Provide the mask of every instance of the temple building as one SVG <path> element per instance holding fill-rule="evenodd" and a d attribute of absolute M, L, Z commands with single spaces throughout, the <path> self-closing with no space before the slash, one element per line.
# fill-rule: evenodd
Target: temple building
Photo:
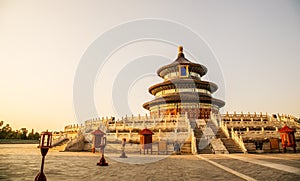
<path fill-rule="evenodd" d="M 155 98 L 142 106 L 151 113 L 144 116 L 138 115 L 125 115 L 121 118 L 109 117 L 99 117 L 86 120 L 84 124 L 80 125 L 70 125 L 66 126 L 64 132 L 58 132 L 52 136 L 56 139 L 53 144 L 57 147 L 63 147 L 63 150 L 72 151 L 92 150 L 91 144 L 93 139 L 92 133 L 96 130 L 100 130 L 104 133 L 107 140 L 107 144 L 106 151 L 114 153 L 119 150 L 121 141 L 125 139 L 131 144 L 126 147 L 126 152 L 136 153 L 140 153 L 140 149 L 145 140 L 151 140 L 151 153 L 158 154 L 169 154 L 173 153 L 175 144 L 180 145 L 180 154 L 210 154 L 245 153 L 296 152 L 300 150 L 300 119 L 290 115 L 254 113 L 227 113 L 220 116 L 219 109 L 226 105 L 224 101 L 215 98 L 211 95 L 218 90 L 217 84 L 202 80 L 207 73 L 207 68 L 200 64 L 192 62 L 185 58 L 182 47 L 179 47 L 178 57 L 173 62 L 158 69 L 157 73 L 159 77 L 163 78 L 163 82 L 151 86 L 148 90 Z M 152 133 L 145 135 L 141 134 L 145 128 Z M 142 136 L 148 139 L 141 140 Z M 293 130 L 287 132 L 283 130 Z"/>
<path fill-rule="evenodd" d="M 158 76 L 165 80 L 161 83 L 155 84 L 148 89 L 150 93 L 155 96 L 154 100 L 144 103 L 143 106 L 146 109 L 150 111 L 150 115 L 154 117 L 162 117 L 169 114 L 174 115 L 188 113 L 188 118 L 195 119 L 210 118 L 211 113 L 217 114 L 220 108 L 224 106 L 226 102 L 212 97 L 212 94 L 218 89 L 217 85 L 211 82 L 204 81 L 200 79 L 207 73 L 207 68 L 200 64 L 192 62 L 185 58 L 183 51 L 183 47 L 180 46 L 178 49 L 178 55 L 177 59 L 170 64 L 164 66 L 160 68 L 157 72 Z"/>

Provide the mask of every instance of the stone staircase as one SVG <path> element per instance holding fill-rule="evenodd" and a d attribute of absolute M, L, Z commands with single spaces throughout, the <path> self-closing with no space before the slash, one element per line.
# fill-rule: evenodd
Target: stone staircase
<path fill-rule="evenodd" d="M 65 148 L 65 151 L 83 151 L 84 149 L 85 141 L 84 141 L 85 139 L 83 135 L 77 135 L 79 136 L 69 141 Z"/>
<path fill-rule="evenodd" d="M 216 135 L 216 137 L 221 139 L 221 140 L 225 146 L 229 153 L 243 153 L 243 152 L 237 143 L 231 138 L 227 138 L 225 134 L 224 133 L 221 128 L 219 129 L 218 130 L 218 131 Z"/>
<path fill-rule="evenodd" d="M 201 140 L 200 138 L 198 139 L 197 140 L 197 153 L 200 154 L 212 154 L 211 146 L 210 145 L 207 140 Z"/>
<path fill-rule="evenodd" d="M 240 147 L 236 144 L 234 140 L 230 138 L 221 138 L 221 139 L 223 143 L 227 149 L 229 153 L 243 153 L 243 152 Z"/>
<path fill-rule="evenodd" d="M 54 141 L 52 145 L 52 150 L 59 151 L 65 151 L 65 147 L 66 147 L 70 140 L 69 138 L 62 138 L 64 139 L 54 140 Z"/>
<path fill-rule="evenodd" d="M 195 126 L 194 129 L 194 136 L 196 137 L 197 153 L 200 154 L 211 154 L 212 152 L 210 148 L 210 145 L 208 144 L 206 140 L 201 140 L 201 138 L 203 134 L 202 130 L 199 128 Z"/>
<path fill-rule="evenodd" d="M 210 121 L 208 121 L 206 126 L 210 128 L 214 132 L 217 139 L 219 138 L 223 143 L 229 153 L 243 153 L 243 152 L 238 145 L 233 139 L 229 138 L 227 138 L 223 131 Z M 197 151 L 198 154 L 212 154 L 211 146 L 209 142 L 208 144 L 208 141 L 202 138 L 201 140 L 201 138 L 203 134 L 202 130 L 196 126 L 194 126 L 194 136 L 196 137 Z"/>
<path fill-rule="evenodd" d="M 65 149 L 67 145 L 69 142 L 68 141 L 66 142 L 62 143 L 64 144 L 56 145 L 57 146 L 50 148 L 54 151 L 57 151 L 62 152 L 60 151 L 65 151 Z"/>
<path fill-rule="evenodd" d="M 64 145 L 69 141 L 69 138 L 65 138 L 60 140 L 55 141 L 52 145 L 52 147 L 56 147 Z"/>
<path fill-rule="evenodd" d="M 225 134 L 222 130 L 223 129 L 219 128 L 216 134 L 216 137 L 219 138 L 227 138 Z"/>
<path fill-rule="evenodd" d="M 182 155 L 183 154 L 186 155 L 187 154 L 191 154 L 192 153 L 191 146 L 191 142 L 192 141 L 188 140 L 182 144 L 181 147 L 180 151 Z"/>

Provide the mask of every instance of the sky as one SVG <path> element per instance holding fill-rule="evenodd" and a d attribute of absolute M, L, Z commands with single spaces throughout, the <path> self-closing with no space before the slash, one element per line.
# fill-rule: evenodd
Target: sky
<path fill-rule="evenodd" d="M 214 54 L 222 77 L 218 79 L 214 77 L 214 67 L 210 67 L 204 64 L 207 60 L 196 60 L 208 67 L 207 80 L 218 83 L 222 81 L 224 85 L 213 95 L 224 100 L 227 104 L 222 108 L 222 112 L 261 112 L 290 114 L 299 117 L 300 113 L 299 77 L 300 53 L 300 2 L 287 0 L 243 1 L 224 0 L 196 1 L 85 1 L 42 1 L 30 0 L 26 1 L 0 0 L 0 119 L 9 124 L 15 129 L 25 128 L 39 130 L 63 130 L 65 125 L 81 123 L 77 118 L 74 106 L 74 82 L 78 69 L 84 55 L 98 38 L 115 27 L 137 20 L 149 19 L 166 20 L 187 27 L 201 37 Z M 119 90 L 127 93 L 130 110 L 130 114 L 144 114 L 148 112 L 142 108 L 142 104 L 154 97 L 147 92 L 149 86 L 162 81 L 155 73 L 158 68 L 173 61 L 177 55 L 177 49 L 175 45 L 162 42 L 145 40 L 140 42 L 132 42 L 122 47 L 116 47 L 107 60 L 102 72 L 98 73 L 94 86 L 94 99 L 98 116 L 115 116 L 118 111 L 112 96 L 114 83 L 119 72 L 126 76 L 126 66 L 143 55 L 159 59 L 151 74 L 144 75 L 136 78 L 128 90 Z M 134 69 L 152 71 L 146 65 Z M 193 60 L 193 52 L 186 52 L 187 58 Z M 184 43 L 187 48 L 191 45 Z M 117 114 L 118 117 L 125 116 Z"/>

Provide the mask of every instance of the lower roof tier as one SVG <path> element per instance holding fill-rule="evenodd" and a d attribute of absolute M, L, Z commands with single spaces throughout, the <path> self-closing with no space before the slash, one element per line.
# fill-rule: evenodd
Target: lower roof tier
<path fill-rule="evenodd" d="M 144 103 L 143 106 L 145 109 L 149 110 L 149 108 L 153 106 L 160 105 L 168 103 L 208 103 L 213 105 L 217 105 L 220 108 L 224 106 L 225 104 L 225 102 L 221 100 L 214 98 L 213 98 L 209 95 L 201 93 L 189 92 L 183 92 L 181 93 L 174 93 L 168 94 L 162 97 L 158 97 L 151 101 Z"/>
<path fill-rule="evenodd" d="M 162 91 L 163 90 L 173 89 L 180 88 L 193 88 L 204 89 L 209 91 L 212 93 L 214 93 L 218 88 L 219 87 L 215 84 L 211 82 L 203 81 L 196 79 L 182 78 L 178 78 L 180 79 L 173 79 L 165 81 L 161 83 L 156 84 L 152 86 L 148 89 L 150 94 L 154 95 L 158 92 Z"/>

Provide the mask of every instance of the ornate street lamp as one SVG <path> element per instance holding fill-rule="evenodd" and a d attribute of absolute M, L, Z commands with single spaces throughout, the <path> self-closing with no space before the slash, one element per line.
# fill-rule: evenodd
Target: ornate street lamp
<path fill-rule="evenodd" d="M 120 158 L 127 158 L 125 151 L 126 139 L 127 138 L 123 138 L 122 141 L 122 145 L 121 150 L 122 150 Z"/>
<path fill-rule="evenodd" d="M 106 140 L 105 133 L 98 129 L 96 130 L 90 134 L 93 134 L 94 135 L 93 139 L 92 152 L 95 153 L 95 148 L 100 148 L 101 154 L 102 155 L 100 160 L 97 164 L 97 166 L 108 166 L 108 164 L 105 159 L 104 156 L 104 151 L 106 144 Z"/>
<path fill-rule="evenodd" d="M 104 154 L 104 149 L 106 145 L 106 137 L 104 137 L 106 136 L 102 137 L 102 142 L 101 140 L 100 148 L 102 155 L 100 160 L 97 164 L 97 166 L 108 166 L 108 164 L 105 159 Z"/>
<path fill-rule="evenodd" d="M 39 147 L 41 151 L 42 157 L 41 169 L 37 176 L 35 177 L 35 181 L 46 181 L 47 179 L 43 171 L 44 167 L 44 163 L 45 157 L 50 147 L 51 149 L 52 145 L 52 133 L 47 131 L 43 132 L 42 131 L 40 138 L 40 143 L 38 147 Z"/>

